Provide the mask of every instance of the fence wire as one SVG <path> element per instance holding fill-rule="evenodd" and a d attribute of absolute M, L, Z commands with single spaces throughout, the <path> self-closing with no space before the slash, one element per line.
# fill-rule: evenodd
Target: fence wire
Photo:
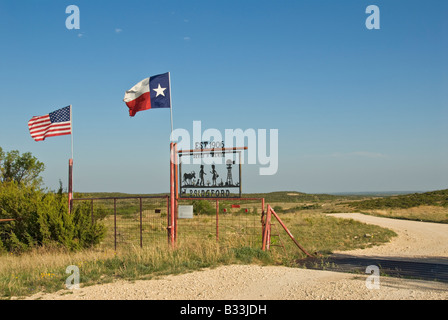
<path fill-rule="evenodd" d="M 127 198 L 104 198 L 82 199 L 74 199 L 73 204 L 73 208 L 75 211 L 77 206 L 88 206 L 92 221 L 97 221 L 104 224 L 106 228 L 106 235 L 99 247 L 106 248 L 114 248 L 126 246 L 141 246 L 158 244 L 162 242 L 167 243 L 167 197 L 129 197 Z"/>
<path fill-rule="evenodd" d="M 143 197 L 73 199 L 73 210 L 80 206 L 85 206 L 84 211 L 90 212 L 92 221 L 98 221 L 104 224 L 106 228 L 106 235 L 99 247 L 116 249 L 128 246 L 141 247 L 150 246 L 168 243 L 168 234 L 169 196 Z M 193 219 L 176 219 L 176 243 L 182 243 L 195 242 L 215 239 L 221 244 L 227 246 L 248 246 L 261 248 L 262 226 L 261 220 L 262 204 L 261 199 L 243 200 L 232 200 L 198 199 L 191 200 L 180 199 L 177 205 L 192 205 L 194 209 Z"/>

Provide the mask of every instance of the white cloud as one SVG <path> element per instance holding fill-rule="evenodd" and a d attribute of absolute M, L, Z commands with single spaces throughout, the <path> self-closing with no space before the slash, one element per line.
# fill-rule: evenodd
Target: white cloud
<path fill-rule="evenodd" d="M 188 36 L 185 36 L 183 39 L 186 41 L 188 41 L 192 39 Z"/>
<path fill-rule="evenodd" d="M 119 34 L 120 33 L 124 30 L 121 30 L 123 29 L 117 28 L 115 29 L 115 33 Z"/>

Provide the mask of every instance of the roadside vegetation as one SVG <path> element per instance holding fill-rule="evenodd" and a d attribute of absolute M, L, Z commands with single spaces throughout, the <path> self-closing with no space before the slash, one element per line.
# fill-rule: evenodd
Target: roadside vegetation
<path fill-rule="evenodd" d="M 448 189 L 440 190 L 422 193 L 416 193 L 369 199 L 343 203 L 353 210 L 364 213 L 379 216 L 394 218 L 429 222 L 448 223 Z"/>
<path fill-rule="evenodd" d="M 100 221 L 93 223 L 87 214 L 88 207 L 78 207 L 72 214 L 68 214 L 68 196 L 63 193 L 62 184 L 57 192 L 43 189 L 40 174 L 46 167 L 29 153 L 21 154 L 15 150 L 5 153 L 0 147 L 0 253 L 22 253 L 39 246 L 61 247 L 72 250 L 78 250 L 91 247 L 99 243 L 104 236 L 105 230 Z"/>
<path fill-rule="evenodd" d="M 281 265 L 297 267 L 296 260 L 305 258 L 304 254 L 298 249 L 278 224 L 273 230 L 271 251 L 262 251 L 260 246 L 247 246 L 240 244 L 229 245 L 222 242 L 218 243 L 213 239 L 197 239 L 182 242 L 175 248 L 171 248 L 164 242 L 141 248 L 137 246 L 120 247 L 116 250 L 95 247 L 76 251 L 65 249 L 60 246 L 56 247 L 40 246 L 22 253 L 8 252 L 0 256 L 0 298 L 5 299 L 28 296 L 40 292 L 52 292 L 64 289 L 67 277 L 66 268 L 72 264 L 79 268 L 81 286 L 86 286 L 111 282 L 117 280 L 127 280 L 150 279 L 163 275 L 183 273 L 222 265 L 239 264 Z M 389 241 L 395 234 L 391 231 L 376 226 L 368 225 L 351 220 L 339 219 L 316 213 L 300 215 L 296 213 L 282 214 L 282 220 L 288 225 L 298 241 L 313 254 L 326 255 L 335 250 L 344 250 L 369 247 Z M 64 292 L 70 294 L 70 289 Z"/>
<path fill-rule="evenodd" d="M 388 197 L 384 197 L 376 199 L 371 199 L 355 202 L 350 203 L 349 206 L 358 209 L 362 210 L 367 209 L 384 209 L 393 208 L 406 209 L 414 207 L 423 206 L 438 206 L 448 208 L 448 189 L 443 189 L 445 190 L 440 190 L 422 193 L 417 193 L 393 196 Z"/>
<path fill-rule="evenodd" d="M 89 201 L 76 205 L 72 214 L 68 214 L 68 198 L 61 185 L 58 191 L 43 189 L 40 174 L 46 167 L 29 153 L 21 154 L 17 151 L 4 152 L 0 147 L 0 292 L 0 300 L 26 296 L 43 291 L 50 292 L 65 289 L 67 276 L 66 268 L 72 264 L 80 269 L 81 287 L 123 279 L 129 280 L 148 279 L 164 275 L 181 273 L 228 264 L 252 264 L 297 266 L 295 261 L 306 258 L 278 223 L 274 221 L 270 251 L 261 251 L 261 230 L 255 246 L 242 243 L 217 242 L 213 235 L 202 238 L 198 235 L 192 240 L 179 242 L 176 248 L 169 247 L 165 241 L 146 244 L 141 248 L 137 245 L 119 246 L 116 250 L 101 245 L 107 238 L 107 231 L 114 221 L 107 217 L 110 204 L 104 204 L 92 220 Z M 263 197 L 275 210 L 300 244 L 309 252 L 317 256 L 325 256 L 337 251 L 370 247 L 386 243 L 396 235 L 390 230 L 348 219 L 338 219 L 328 214 L 339 212 L 383 212 L 387 216 L 392 216 L 400 210 L 413 213 L 416 220 L 423 216 L 432 218 L 420 208 L 430 206 L 440 211 L 438 221 L 443 222 L 446 217 L 446 191 L 423 196 L 429 201 L 422 202 L 413 197 L 404 201 L 401 196 L 388 199 L 362 195 L 344 195 L 308 194 L 297 192 L 276 192 L 265 194 L 247 194 L 242 197 Z M 222 218 L 234 216 L 239 223 L 249 216 L 248 221 L 257 221 L 262 209 L 257 202 L 240 203 L 242 208 L 233 208 L 231 201 L 219 201 L 220 212 L 226 211 Z M 191 201 L 195 214 L 200 213 L 203 219 L 210 219 L 217 212 L 213 202 L 202 200 Z M 123 202 L 120 221 L 126 221 L 129 230 L 138 228 L 134 224 L 135 206 Z M 394 199 L 398 203 L 412 201 L 417 207 L 380 207 Z M 113 197 L 126 195 L 118 193 L 79 194 L 74 197 Z M 166 237 L 166 228 L 161 224 L 153 230 L 160 230 L 162 237 Z M 160 221 L 166 221 L 166 209 L 159 214 Z M 153 212 L 157 207 L 147 207 Z M 194 226 L 189 233 L 197 230 Z"/>

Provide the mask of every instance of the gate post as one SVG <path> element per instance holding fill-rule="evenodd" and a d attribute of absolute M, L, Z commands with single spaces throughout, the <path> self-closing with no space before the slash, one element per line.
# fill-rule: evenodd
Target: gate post
<path fill-rule="evenodd" d="M 265 251 L 267 246 L 268 251 L 269 249 L 269 242 L 267 241 L 270 241 L 270 233 L 271 213 L 271 207 L 268 203 L 267 207 L 267 211 L 266 218 L 264 226 L 263 235 L 262 240 L 263 238 L 262 249 L 264 251 Z"/>
<path fill-rule="evenodd" d="M 170 145 L 170 209 L 169 230 L 169 241 L 172 247 L 174 247 L 175 243 L 175 188 L 174 184 L 175 172 L 174 166 L 175 160 L 175 154 L 174 149 L 175 143 L 171 142 Z"/>
<path fill-rule="evenodd" d="M 174 165 L 173 163 L 174 169 L 174 181 L 175 193 L 174 191 L 175 198 L 175 202 L 174 206 L 175 210 L 174 221 L 174 242 L 177 243 L 177 235 L 178 227 L 177 229 L 178 219 L 178 160 L 177 143 L 174 143 Z"/>

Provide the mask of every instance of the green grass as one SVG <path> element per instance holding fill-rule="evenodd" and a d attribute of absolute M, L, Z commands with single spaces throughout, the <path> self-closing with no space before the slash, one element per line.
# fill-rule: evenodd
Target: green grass
<path fill-rule="evenodd" d="M 279 216 L 296 239 L 309 253 L 319 253 L 323 255 L 327 255 L 335 251 L 358 249 L 366 248 L 386 243 L 397 234 L 388 229 L 359 222 L 352 219 L 343 219 L 327 216 L 321 213 L 302 213 L 300 214 L 280 214 Z M 290 258 L 300 259 L 305 257 L 303 253 L 298 249 L 279 224 L 275 223 L 272 233 L 276 231 L 280 234 L 281 240 L 289 254 L 285 257 Z M 276 248 L 277 253 L 282 251 Z"/>
<path fill-rule="evenodd" d="M 104 243 L 95 249 L 72 252 L 51 248 L 39 248 L 20 255 L 6 254 L 0 256 L 0 298 L 6 299 L 16 296 L 26 296 L 42 291 L 51 292 L 63 289 L 68 276 L 65 272 L 68 265 L 77 265 L 80 269 L 82 286 L 105 283 L 120 279 L 130 280 L 149 279 L 165 275 L 182 273 L 229 264 L 253 264 L 297 266 L 297 261 L 306 257 L 277 222 L 273 225 L 270 251 L 261 251 L 261 203 L 257 201 L 237 202 L 242 208 L 230 208 L 236 202 L 223 200 L 219 202 L 219 242 L 216 241 L 216 210 L 214 201 L 196 203 L 203 207 L 202 214 L 195 214 L 193 219 L 178 220 L 178 244 L 175 249 L 168 247 L 166 224 L 166 199 L 144 200 L 142 214 L 143 228 L 142 232 L 144 248 L 140 248 L 140 208 L 138 200 L 117 200 L 117 217 L 113 217 L 113 199 L 94 203 L 94 213 L 106 217 L 103 221 L 109 230 Z M 335 251 L 361 249 L 386 243 L 396 235 L 393 231 L 353 220 L 328 217 L 325 213 L 351 210 L 351 203 L 367 203 L 364 196 L 351 197 L 324 195 L 310 195 L 294 192 L 242 195 L 250 197 L 265 197 L 274 208 L 299 243 L 310 253 L 326 256 Z M 428 218 L 428 211 L 420 206 L 415 209 L 391 209 L 380 212 L 384 215 L 422 217 L 423 211 Z M 433 207 L 433 218 L 437 212 L 440 221 L 446 216 L 445 209 L 440 203 Z M 117 226 L 118 246 L 115 253 L 113 244 L 115 222 Z M 440 199 L 441 194 L 435 194 L 433 199 Z M 193 204 L 185 201 L 180 204 Z"/>
<path fill-rule="evenodd" d="M 7 253 L 0 256 L 0 298 L 7 299 L 16 296 L 27 296 L 41 291 L 52 292 L 65 288 L 65 281 L 69 275 L 65 273 L 67 266 L 76 264 L 80 269 L 82 286 L 111 282 L 118 279 L 134 280 L 139 279 L 149 279 L 163 275 L 183 273 L 221 265 L 255 263 L 259 264 L 297 266 L 296 261 L 305 257 L 278 223 L 274 220 L 271 242 L 274 246 L 267 252 L 261 250 L 260 202 L 256 201 L 240 202 L 241 208 L 230 208 L 234 201 L 220 201 L 219 230 L 219 244 L 216 240 L 216 222 L 214 201 L 204 209 L 204 213 L 197 215 L 192 219 L 178 220 L 178 246 L 174 249 L 167 246 L 166 213 L 166 199 L 156 200 L 144 200 L 142 214 L 144 247 L 140 249 L 139 223 L 140 219 L 139 202 L 134 200 L 118 200 L 116 221 L 119 240 L 117 252 L 113 251 L 113 227 L 115 223 L 113 215 L 113 201 L 95 202 L 94 213 L 105 217 L 104 222 L 109 231 L 102 246 L 77 252 L 71 252 L 58 248 L 42 247 L 19 255 Z M 326 216 L 327 212 L 347 212 L 362 208 L 365 213 L 398 218 L 442 222 L 448 222 L 447 201 L 447 189 L 436 192 L 369 199 L 365 196 L 310 195 L 296 192 L 276 192 L 265 194 L 246 194 L 247 197 L 264 197 L 274 208 L 299 243 L 309 252 L 327 256 L 333 252 L 370 247 L 386 243 L 396 235 L 393 231 L 353 220 Z M 101 196 L 130 196 L 123 194 L 101 194 Z"/>
<path fill-rule="evenodd" d="M 129 280 L 148 279 L 169 274 L 177 274 L 225 264 L 250 263 L 256 263 L 267 264 L 271 263 L 271 256 L 260 249 L 239 247 L 235 248 L 223 248 L 217 245 L 215 241 L 201 241 L 200 246 L 197 242 L 182 245 L 175 249 L 171 249 L 166 246 L 156 246 L 141 248 L 127 248 L 118 252 L 110 251 L 85 250 L 77 253 L 54 250 L 37 249 L 33 251 L 19 256 L 9 255 L 1 257 L 0 268 L 0 298 L 5 299 L 13 297 L 27 296 L 41 291 L 48 292 L 54 292 L 65 288 L 65 282 L 69 274 L 64 273 L 68 265 L 76 265 L 80 270 L 80 281 L 82 286 L 106 283 L 119 279 Z"/>
<path fill-rule="evenodd" d="M 220 228 L 220 242 L 216 242 L 214 229 L 210 230 L 211 237 L 204 233 L 198 235 L 194 230 L 198 228 L 193 223 L 199 220 L 183 220 L 187 225 L 179 225 L 178 247 L 174 249 L 167 246 L 165 230 L 163 241 L 149 246 L 146 242 L 143 248 L 138 247 L 138 243 L 125 246 L 121 244 L 116 252 L 109 248 L 84 250 L 80 252 L 70 252 L 59 249 L 40 248 L 21 255 L 6 254 L 0 257 L 0 297 L 6 299 L 16 296 L 26 296 L 40 291 L 51 292 L 64 289 L 67 276 L 65 272 L 68 265 L 75 265 L 80 268 L 81 286 L 86 286 L 109 282 L 119 279 L 131 280 L 148 279 L 164 275 L 182 273 L 222 265 L 234 264 L 295 265 L 294 261 L 306 257 L 289 238 L 285 231 L 277 224 L 273 228 L 273 235 L 277 232 L 280 236 L 272 236 L 272 244 L 283 244 L 284 248 L 272 246 L 269 252 L 261 251 L 261 228 L 253 233 L 246 223 L 253 223 L 253 215 L 244 216 L 240 215 L 234 222 L 229 215 L 226 227 L 223 222 Z M 361 223 L 353 220 L 339 219 L 315 212 L 295 213 L 280 214 L 281 218 L 301 245 L 312 253 L 317 252 L 326 255 L 335 250 L 345 250 L 368 247 L 389 241 L 396 234 L 386 229 Z M 241 234 L 250 229 L 250 241 Z M 204 215 L 198 219 L 209 219 L 214 217 Z M 187 228 L 188 223 L 191 223 L 191 229 Z"/>

